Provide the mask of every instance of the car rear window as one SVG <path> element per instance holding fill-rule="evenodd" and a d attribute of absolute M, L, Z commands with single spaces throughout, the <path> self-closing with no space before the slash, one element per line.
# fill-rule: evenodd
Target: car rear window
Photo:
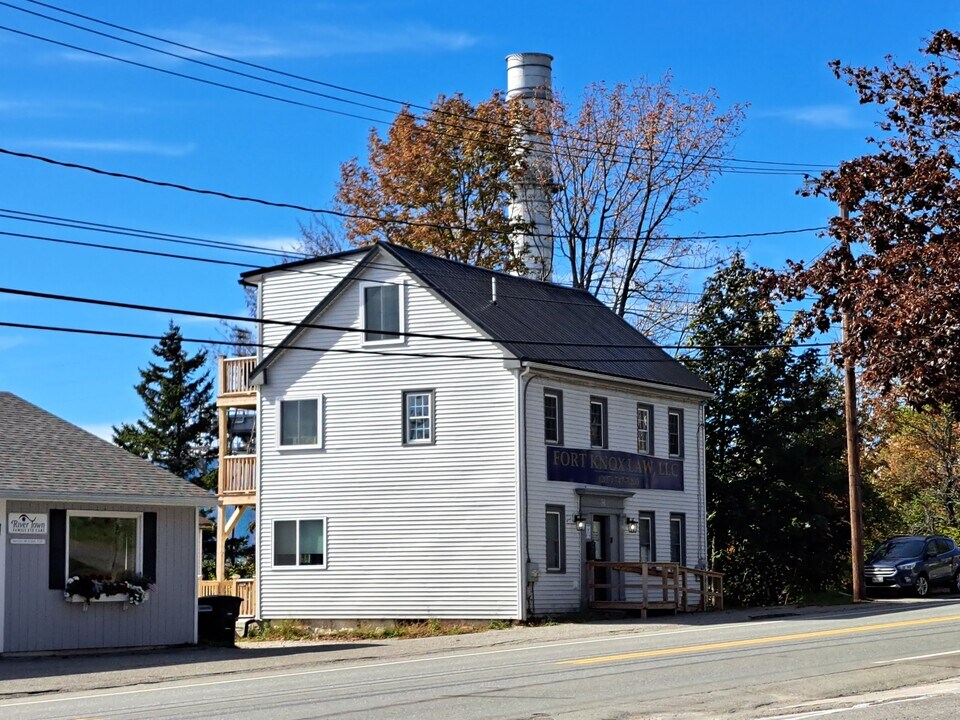
<path fill-rule="evenodd" d="M 886 541 L 879 546 L 870 557 L 871 562 L 890 559 L 916 557 L 922 554 L 925 546 L 925 541 L 921 539 L 909 538 L 900 538 Z"/>

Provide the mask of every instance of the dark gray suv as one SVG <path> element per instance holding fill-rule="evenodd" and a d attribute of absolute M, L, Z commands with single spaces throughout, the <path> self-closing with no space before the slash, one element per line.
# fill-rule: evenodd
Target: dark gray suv
<path fill-rule="evenodd" d="M 896 536 L 885 541 L 868 557 L 864 570 L 866 590 L 885 588 L 891 589 L 911 590 L 919 597 L 926 597 L 934 586 L 948 586 L 955 592 L 960 592 L 960 551 L 952 539 L 941 536 Z"/>

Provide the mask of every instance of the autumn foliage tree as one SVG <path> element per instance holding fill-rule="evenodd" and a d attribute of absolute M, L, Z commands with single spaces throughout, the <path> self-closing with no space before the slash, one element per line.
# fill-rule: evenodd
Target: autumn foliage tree
<path fill-rule="evenodd" d="M 508 206 L 514 195 L 514 181 L 522 177 L 524 129 L 551 133 L 549 169 L 538 178 L 551 200 L 554 220 L 554 277 L 587 290 L 652 337 L 675 330 L 688 307 L 683 294 L 689 269 L 703 267 L 704 247 L 694 239 L 677 237 L 669 229 L 680 214 L 699 204 L 718 171 L 717 158 L 727 152 L 744 115 L 741 106 L 719 109 L 713 92 L 698 94 L 675 90 L 668 76 L 657 82 L 589 86 L 575 104 L 559 96 L 542 110 L 531 110 L 518 101 L 508 103 L 499 93 L 475 106 L 460 96 L 437 98 L 431 111 L 418 118 L 406 109 L 398 115 L 385 138 L 371 132 L 367 164 L 355 159 L 342 165 L 337 208 L 353 217 L 345 219 L 347 238 L 354 243 L 382 239 L 483 266 L 511 270 L 521 265 L 509 235 L 523 226 L 508 217 Z"/>
<path fill-rule="evenodd" d="M 865 465 L 867 482 L 885 502 L 890 512 L 885 529 L 888 534 L 907 533 L 911 534 L 960 533 L 960 420 L 951 406 L 943 406 L 934 411 L 929 408 L 915 410 L 896 402 L 880 402 L 874 404 L 867 427 Z"/>
<path fill-rule="evenodd" d="M 960 401 L 960 256 L 960 87 L 960 35 L 946 29 L 936 32 L 923 50 L 928 59 L 922 67 L 888 60 L 886 67 L 852 67 L 833 62 L 833 71 L 857 91 L 861 104 L 875 104 L 883 112 L 878 135 L 868 139 L 875 151 L 846 162 L 812 180 L 804 192 L 828 198 L 850 210 L 850 219 L 833 218 L 828 234 L 837 242 L 811 264 L 792 263 L 784 285 L 797 297 L 812 289 L 816 297 L 810 317 L 812 329 L 827 331 L 845 309 L 850 315 L 850 334 L 842 353 L 858 360 L 866 386 L 885 396 L 897 396 L 914 408 L 954 406 Z"/>
<path fill-rule="evenodd" d="M 517 151 L 520 140 L 510 119 L 513 105 L 496 93 L 491 99 L 474 105 L 460 95 L 437 97 L 429 111 L 419 118 L 408 109 L 401 110 L 384 139 L 375 130 L 370 133 L 366 166 L 355 159 L 343 164 L 336 199 L 338 209 L 350 216 L 344 220 L 345 238 L 357 244 L 381 239 L 488 268 L 514 270 L 523 265 L 514 250 L 510 234 L 527 226 L 508 217 L 505 211 L 514 194 L 514 182 L 524 170 Z"/>

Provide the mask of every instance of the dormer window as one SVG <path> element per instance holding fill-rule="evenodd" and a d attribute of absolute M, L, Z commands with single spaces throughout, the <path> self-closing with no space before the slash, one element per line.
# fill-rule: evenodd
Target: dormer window
<path fill-rule="evenodd" d="M 362 284 L 362 315 L 364 332 L 363 337 L 364 343 L 395 342 L 402 341 L 402 302 L 401 285 L 393 283 Z"/>

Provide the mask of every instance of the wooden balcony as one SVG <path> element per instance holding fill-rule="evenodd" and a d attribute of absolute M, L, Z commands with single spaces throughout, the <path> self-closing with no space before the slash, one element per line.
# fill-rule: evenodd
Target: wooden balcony
<path fill-rule="evenodd" d="M 226 358 L 221 356 L 218 360 L 219 390 L 217 401 L 217 407 L 256 407 L 256 388 L 250 384 L 251 371 L 257 365 L 257 357 L 248 357 Z"/>
<path fill-rule="evenodd" d="M 257 455 L 227 455 L 220 459 L 218 496 L 222 499 L 246 499 L 248 504 L 254 502 L 257 486 Z M 229 502 L 225 504 L 233 504 Z"/>

